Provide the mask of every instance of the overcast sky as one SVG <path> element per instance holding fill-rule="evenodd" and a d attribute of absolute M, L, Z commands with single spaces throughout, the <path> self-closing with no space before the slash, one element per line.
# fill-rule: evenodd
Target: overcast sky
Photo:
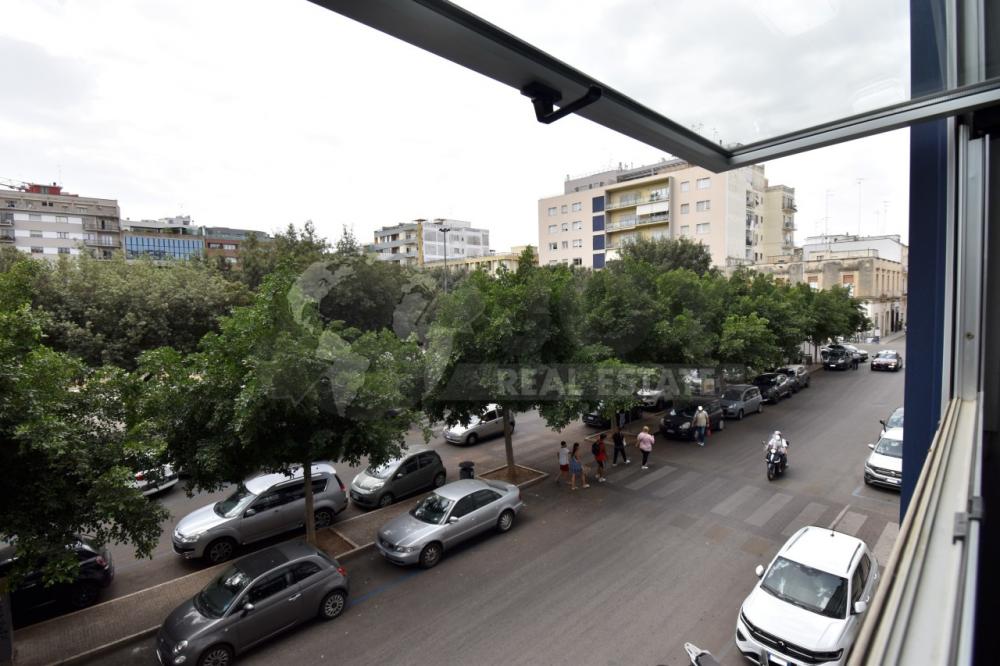
<path fill-rule="evenodd" d="M 0 32 L 0 79 L 4 87 L 0 119 L 0 178 L 62 184 L 72 193 L 118 199 L 123 216 L 135 219 L 187 214 L 200 224 L 271 230 L 310 219 L 333 241 L 345 224 L 367 241 L 375 228 L 419 217 L 452 217 L 490 229 L 494 249 L 537 242 L 537 198 L 560 193 L 565 176 L 660 160 L 660 152 L 575 116 L 548 126 L 536 123 L 529 101 L 518 92 L 302 0 L 4 0 Z M 469 0 L 461 4 L 715 140 L 745 142 L 907 98 L 906 2 L 717 0 L 689 4 L 618 0 L 587 14 L 568 2 Z M 768 180 L 797 188 L 797 240 L 825 231 L 863 233 L 907 233 L 908 137 L 901 131 L 768 163 Z"/>

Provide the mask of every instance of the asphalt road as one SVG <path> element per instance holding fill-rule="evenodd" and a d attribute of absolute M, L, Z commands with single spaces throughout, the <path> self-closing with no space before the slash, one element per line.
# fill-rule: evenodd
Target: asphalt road
<path fill-rule="evenodd" d="M 864 363 L 858 371 L 814 373 L 811 388 L 713 434 L 705 448 L 684 442 L 664 442 L 658 435 L 649 471 L 640 470 L 636 462 L 610 469 L 609 482 L 572 492 L 549 481 L 523 491 L 527 506 L 513 530 L 504 536 L 489 535 L 449 553 L 438 567 L 429 571 L 397 568 L 372 554 L 351 563 L 353 601 L 347 613 L 333 623 L 305 625 L 246 654 L 241 663 L 440 664 L 686 664 L 683 643 L 687 640 L 712 651 L 723 664 L 743 664 L 731 639 L 739 606 L 755 583 L 754 566 L 767 563 L 793 531 L 804 524 L 832 525 L 865 540 L 884 564 L 898 529 L 898 493 L 864 486 L 861 466 L 881 428 L 877 422 L 902 403 L 904 373 L 873 373 Z M 559 434 L 548 431 L 537 419 L 521 418 L 514 440 L 519 462 L 553 471 L 558 439 L 579 440 L 593 432 L 577 423 Z M 761 442 L 773 429 L 781 429 L 790 441 L 788 474 L 770 483 L 766 480 Z M 153 664 L 151 639 L 102 657 L 101 664 Z M 451 453 L 489 465 L 503 460 L 502 439 Z"/>

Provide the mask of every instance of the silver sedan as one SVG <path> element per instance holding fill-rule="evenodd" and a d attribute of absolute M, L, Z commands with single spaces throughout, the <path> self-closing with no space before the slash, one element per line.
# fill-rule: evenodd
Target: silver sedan
<path fill-rule="evenodd" d="M 407 513 L 394 518 L 379 530 L 375 544 L 385 559 L 400 565 L 419 564 L 425 568 L 431 568 L 439 562 L 445 550 L 490 529 L 503 533 L 512 528 L 516 514 L 524 507 L 518 486 L 505 482 L 477 479 L 455 481 L 437 489 Z"/>

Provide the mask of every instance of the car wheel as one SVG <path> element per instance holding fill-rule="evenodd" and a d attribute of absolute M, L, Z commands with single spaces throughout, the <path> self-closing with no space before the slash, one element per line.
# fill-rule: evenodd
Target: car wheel
<path fill-rule="evenodd" d="M 235 543 L 232 539 L 226 538 L 222 538 L 214 541 L 209 544 L 205 551 L 204 556 L 210 563 L 215 564 L 223 562 L 231 558 L 235 551 Z"/>
<path fill-rule="evenodd" d="M 437 565 L 441 559 L 442 553 L 442 547 L 438 542 L 433 542 L 424 547 L 420 554 L 419 563 L 422 568 L 429 569 Z"/>
<path fill-rule="evenodd" d="M 319 612 L 319 617 L 323 620 L 332 620 L 340 616 L 346 607 L 347 598 L 344 590 L 333 590 L 325 596 L 321 602 Z"/>
<path fill-rule="evenodd" d="M 741 408 L 738 412 L 737 416 L 737 420 L 742 420 L 744 416 L 744 410 L 742 409 Z"/>
<path fill-rule="evenodd" d="M 198 662 L 199 666 L 228 666 L 233 663 L 233 651 L 228 645 L 215 645 L 203 652 L 199 658 Z"/>
<path fill-rule="evenodd" d="M 509 509 L 502 512 L 497 521 L 497 529 L 499 533 L 504 533 L 510 530 L 514 523 L 515 515 L 513 511 Z"/>
<path fill-rule="evenodd" d="M 394 502 L 394 497 L 392 494 L 387 492 L 380 497 L 378 501 L 378 505 L 381 509 L 390 505 Z"/>
<path fill-rule="evenodd" d="M 446 472 L 440 472 L 434 477 L 433 484 L 435 488 L 441 487 L 446 481 Z"/>
<path fill-rule="evenodd" d="M 314 512 L 314 526 L 316 529 L 320 529 L 328 527 L 333 523 L 334 517 L 334 513 L 328 509 L 320 509 Z"/>
<path fill-rule="evenodd" d="M 82 609 L 91 606 L 97 601 L 100 591 L 98 585 L 90 581 L 84 581 L 73 585 L 69 593 L 68 600 L 70 606 L 74 609 Z"/>
<path fill-rule="evenodd" d="M 466 437 L 465 444 L 469 446 L 474 445 L 478 442 L 478 437 L 475 433 L 471 433 Z"/>

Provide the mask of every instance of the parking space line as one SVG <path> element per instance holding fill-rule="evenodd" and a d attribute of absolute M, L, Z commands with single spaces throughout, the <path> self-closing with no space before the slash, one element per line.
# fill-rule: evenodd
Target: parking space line
<path fill-rule="evenodd" d="M 794 498 L 791 494 L 777 493 L 770 498 L 747 518 L 746 522 L 757 527 L 762 527 L 769 521 Z"/>

